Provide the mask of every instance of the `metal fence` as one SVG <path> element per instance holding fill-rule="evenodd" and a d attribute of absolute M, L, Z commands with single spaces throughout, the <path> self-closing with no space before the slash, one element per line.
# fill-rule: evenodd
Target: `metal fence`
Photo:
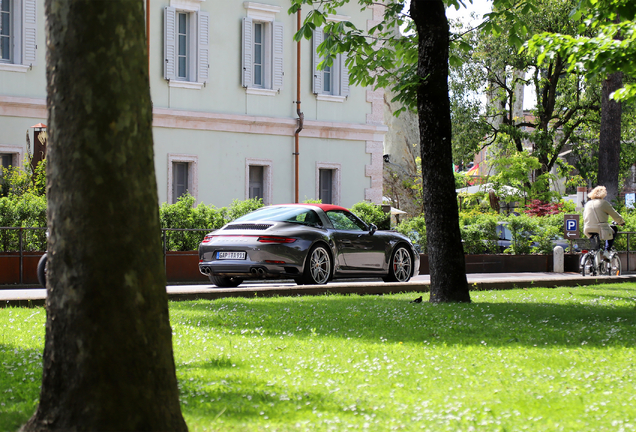
<path fill-rule="evenodd" d="M 46 228 L 38 227 L 0 227 L 0 252 L 19 253 L 20 279 L 21 284 L 23 274 L 25 253 L 46 250 Z M 163 228 L 161 236 L 164 259 L 164 266 L 166 266 L 166 260 L 169 251 L 190 251 L 195 252 L 204 235 L 212 231 L 211 229 L 185 229 Z M 634 252 L 631 247 L 631 240 L 636 232 L 619 232 L 615 244 L 616 249 L 621 252 L 626 252 L 627 256 L 625 272 L 632 271 L 631 261 L 630 257 Z M 580 249 L 589 249 L 589 240 L 584 238 L 572 241 L 578 244 Z"/>
<path fill-rule="evenodd" d="M 42 227 L 0 227 L 0 258 L 2 253 L 15 257 L 16 252 L 18 254 L 19 270 L 19 283 L 22 284 L 24 280 L 24 266 L 25 258 L 32 258 L 31 252 L 42 252 L 46 251 L 47 243 L 46 228 Z M 212 231 L 211 229 L 181 229 L 163 228 L 161 231 L 162 247 L 164 258 L 164 265 L 166 265 L 167 254 L 171 251 L 192 251 L 193 254 L 197 254 L 198 245 L 203 239 L 204 235 Z"/>

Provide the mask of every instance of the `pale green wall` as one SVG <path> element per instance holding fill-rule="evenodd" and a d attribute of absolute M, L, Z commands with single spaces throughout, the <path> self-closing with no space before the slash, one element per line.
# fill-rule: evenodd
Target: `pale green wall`
<path fill-rule="evenodd" d="M 170 88 L 163 77 L 163 8 L 169 5 L 168 1 L 151 1 L 151 86 L 154 106 L 165 108 L 278 117 L 296 117 L 296 64 L 296 43 L 292 40 L 296 29 L 296 16 L 286 14 L 291 2 L 287 0 L 266 0 L 258 3 L 281 6 L 282 10 L 276 16 L 276 21 L 283 22 L 285 39 L 284 52 L 284 82 L 282 92 L 274 96 L 247 95 L 241 84 L 241 19 L 247 15 L 247 11 L 243 6 L 243 0 L 209 0 L 201 3 L 201 10 L 210 13 L 210 80 L 203 89 Z M 302 40 L 301 45 L 301 107 L 306 119 L 355 123 L 366 123 L 366 114 L 370 112 L 370 104 L 366 102 L 366 89 L 351 85 L 351 95 L 344 103 L 318 102 L 315 95 L 311 92 L 312 66 L 311 40 Z M 366 20 L 371 18 L 371 10 L 359 13 L 359 6 L 355 4 L 342 8 L 339 14 L 349 16 L 358 27 L 366 28 Z M 304 15 L 310 10 L 306 8 Z"/>
<path fill-rule="evenodd" d="M 154 107 L 181 110 L 239 114 L 285 118 L 296 118 L 296 44 L 292 39 L 296 26 L 296 17 L 287 15 L 289 0 L 267 0 L 261 2 L 283 7 L 276 20 L 284 23 L 285 47 L 285 67 L 284 84 L 281 93 L 273 97 L 250 95 L 241 86 L 241 18 L 247 15 L 242 0 L 209 0 L 201 2 L 201 9 L 210 13 L 210 50 L 211 54 L 210 81 L 200 90 L 169 88 L 163 77 L 163 9 L 170 4 L 167 0 L 151 0 L 150 43 L 150 81 Z M 220 206 L 228 205 L 234 198 L 243 199 L 245 195 L 245 158 L 271 159 L 273 163 L 273 203 L 292 202 L 294 198 L 293 137 L 159 128 L 154 128 L 155 162 L 160 202 L 167 201 L 167 153 L 198 154 L 199 201 Z M 370 155 L 365 152 L 365 142 L 308 138 L 301 137 L 300 176 L 299 199 L 315 198 L 315 161 L 341 164 L 341 205 L 349 206 L 364 199 L 364 189 L 370 187 L 370 178 L 365 176 L 365 165 L 370 164 Z M 366 102 L 366 89 L 351 85 L 351 96 L 343 103 L 317 101 L 315 95 L 311 93 L 312 59 L 310 40 L 302 40 L 301 107 L 307 120 L 364 124 L 372 106 Z M 38 65 L 25 73 L 0 71 L 0 95 L 33 98 L 42 100 L 46 98 L 44 11 L 43 0 L 38 0 Z M 26 154 L 25 133 L 35 123 L 46 122 L 45 118 L 0 117 L 0 145 L 23 146 Z M 366 29 L 366 20 L 371 18 L 371 10 L 360 14 L 358 5 L 347 5 L 338 14 L 351 16 L 356 25 Z"/>
<path fill-rule="evenodd" d="M 46 88 L 45 49 L 46 45 L 45 41 L 44 20 L 44 0 L 38 0 L 36 5 L 38 17 L 37 40 L 37 61 L 36 66 L 26 72 L 12 72 L 0 71 L 0 95 L 33 98 L 46 98 Z M 4 130 L 0 128 L 0 141 L 2 141 L 2 137 Z"/>
<path fill-rule="evenodd" d="M 180 130 L 161 128 L 154 128 L 155 156 L 159 197 L 161 202 L 167 201 L 168 181 L 167 177 L 168 153 L 198 155 L 198 201 L 217 206 L 227 206 L 235 199 L 245 199 L 245 158 L 267 159 L 272 161 L 273 203 L 286 203 L 294 201 L 294 160 L 292 154 L 294 143 L 293 137 L 284 137 L 272 135 L 242 134 L 193 130 Z M 315 199 L 315 177 L 316 161 L 341 164 L 341 205 L 350 206 L 364 199 L 364 189 L 370 187 L 370 179 L 364 175 L 364 166 L 370 163 L 370 155 L 365 152 L 365 143 L 358 141 L 345 141 L 322 139 L 300 138 L 300 179 L 299 200 Z M 174 142 L 180 142 L 176 152 Z"/>

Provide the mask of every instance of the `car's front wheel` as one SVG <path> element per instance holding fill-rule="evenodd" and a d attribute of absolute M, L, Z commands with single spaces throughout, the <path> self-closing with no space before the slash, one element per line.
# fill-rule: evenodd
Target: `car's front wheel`
<path fill-rule="evenodd" d="M 394 252 L 391 259 L 388 275 L 382 279 L 386 282 L 405 282 L 409 281 L 413 272 L 413 260 L 409 251 L 404 246 L 399 246 Z"/>
<path fill-rule="evenodd" d="M 209 278 L 212 283 L 218 287 L 223 288 L 237 287 L 239 285 L 244 281 L 240 278 L 226 277 L 209 275 Z"/>
<path fill-rule="evenodd" d="M 307 258 L 302 278 L 296 280 L 297 283 L 302 284 L 326 284 L 331 277 L 332 266 L 330 254 L 324 245 L 315 245 L 310 251 Z"/>

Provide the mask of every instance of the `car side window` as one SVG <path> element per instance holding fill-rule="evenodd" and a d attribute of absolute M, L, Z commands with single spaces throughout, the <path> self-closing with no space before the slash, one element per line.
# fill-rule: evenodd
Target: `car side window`
<path fill-rule="evenodd" d="M 308 210 L 295 216 L 294 216 L 293 220 L 289 220 L 292 222 L 300 223 L 312 226 L 321 226 L 322 224 L 317 214 L 312 210 Z"/>
<path fill-rule="evenodd" d="M 327 215 L 335 229 L 339 230 L 354 231 L 362 231 L 367 230 L 363 223 L 350 213 L 341 211 L 328 211 Z"/>

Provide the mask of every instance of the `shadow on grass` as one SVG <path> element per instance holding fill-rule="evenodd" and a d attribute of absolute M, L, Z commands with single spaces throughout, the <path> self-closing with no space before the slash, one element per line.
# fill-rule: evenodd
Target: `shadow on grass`
<path fill-rule="evenodd" d="M 290 393 L 289 388 L 278 386 L 265 380 L 227 375 L 225 379 L 211 382 L 195 378 L 179 380 L 181 405 L 184 415 L 205 422 L 208 427 L 219 427 L 211 430 L 228 430 L 229 424 L 223 425 L 226 420 L 232 425 L 231 430 L 240 430 L 240 424 L 253 424 L 260 419 L 270 424 L 283 423 L 287 425 L 306 420 L 315 412 L 336 414 L 346 418 L 348 413 L 344 413 L 336 395 L 321 391 L 306 391 L 298 389 Z M 208 375 L 207 371 L 212 370 L 218 371 L 224 369 L 237 371 L 221 358 L 210 358 L 210 359 L 178 367 L 178 372 L 187 376 Z M 357 409 L 370 410 L 370 406 L 365 405 L 364 401 L 358 400 Z"/>
<path fill-rule="evenodd" d="M 554 289 L 549 292 L 561 296 L 559 303 L 537 302 L 532 290 L 518 291 L 504 302 L 475 302 L 471 304 L 431 304 L 426 302 L 415 304 L 408 302 L 417 295 L 374 296 L 281 297 L 262 301 L 252 301 L 248 299 L 230 299 L 177 303 L 171 303 L 171 312 L 174 322 L 235 334 L 256 332 L 267 338 L 292 334 L 298 338 L 318 337 L 351 339 L 369 342 L 393 342 L 455 345 L 522 346 L 553 346 L 571 347 L 585 345 L 592 347 L 620 346 L 633 347 L 636 342 L 636 291 L 633 284 L 627 288 L 614 285 L 601 288 L 566 288 Z M 500 291 L 497 296 L 506 296 L 508 292 Z"/>
<path fill-rule="evenodd" d="M 39 397 L 42 371 L 41 366 L 41 352 L 37 350 L 25 350 L 6 344 L 0 344 L 0 431 L 17 431 L 32 415 L 35 411 Z"/>

